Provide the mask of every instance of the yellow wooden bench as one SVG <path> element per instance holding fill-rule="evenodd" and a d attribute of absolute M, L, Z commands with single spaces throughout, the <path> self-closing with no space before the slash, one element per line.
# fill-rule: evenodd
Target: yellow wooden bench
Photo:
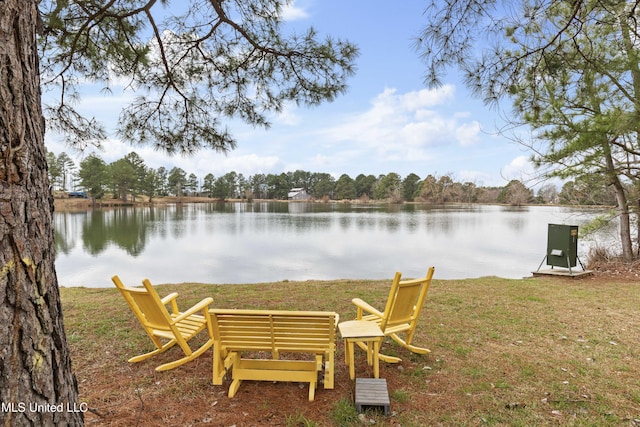
<path fill-rule="evenodd" d="M 333 312 L 218 309 L 210 309 L 210 313 L 214 332 L 213 357 L 213 385 L 221 385 L 226 372 L 230 369 L 232 373 L 232 382 L 227 395 L 232 398 L 236 393 L 242 380 L 309 382 L 309 401 L 314 399 L 319 373 L 324 368 L 324 389 L 333 389 L 334 385 L 336 328 L 339 318 L 338 314 Z M 312 360 L 301 360 L 281 359 L 282 353 L 304 353 L 312 355 Z M 270 352 L 271 359 L 256 357 L 261 352 Z"/>

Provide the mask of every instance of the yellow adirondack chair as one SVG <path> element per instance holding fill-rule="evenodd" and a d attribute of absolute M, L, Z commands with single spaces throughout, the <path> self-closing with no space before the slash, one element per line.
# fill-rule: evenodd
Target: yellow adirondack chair
<path fill-rule="evenodd" d="M 355 298 L 351 301 L 357 306 L 356 320 L 365 320 L 377 322 L 385 336 L 388 336 L 402 346 L 415 353 L 422 354 L 430 353 L 429 349 L 415 346 L 411 344 L 415 331 L 420 313 L 425 301 L 427 292 L 434 273 L 434 267 L 429 267 L 425 278 L 401 281 L 401 273 L 397 272 L 394 277 L 384 312 L 381 312 L 359 298 Z M 378 358 L 389 363 L 396 363 L 402 360 L 397 357 L 380 354 Z M 357 344 L 366 350 L 362 343 Z M 398 334 L 403 333 L 404 339 Z"/>
<path fill-rule="evenodd" d="M 156 348 L 156 350 L 130 358 L 128 362 L 138 362 L 164 352 L 177 343 L 186 356 L 175 361 L 160 365 L 154 370 L 161 371 L 173 369 L 198 357 L 214 344 L 211 319 L 208 311 L 209 305 L 213 303 L 213 299 L 209 297 L 204 299 L 186 311 L 180 313 L 176 301 L 178 294 L 174 292 L 161 299 L 148 279 L 143 280 L 144 289 L 125 287 L 117 275 L 113 275 L 112 280 L 127 302 Z M 187 342 L 206 328 L 209 339 L 194 352 Z M 171 313 L 167 309 L 166 304 L 171 305 Z"/>

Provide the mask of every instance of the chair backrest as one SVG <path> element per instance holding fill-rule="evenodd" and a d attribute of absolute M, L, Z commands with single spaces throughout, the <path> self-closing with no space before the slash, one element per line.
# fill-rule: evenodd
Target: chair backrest
<path fill-rule="evenodd" d="M 140 322 L 149 333 L 149 329 L 170 330 L 171 317 L 156 291 L 148 281 L 143 282 L 145 289 L 125 287 L 117 275 L 112 277 L 112 280 L 121 293 Z"/>
<path fill-rule="evenodd" d="M 408 324 L 413 327 L 419 316 L 427 294 L 434 272 L 434 267 L 430 267 L 427 272 L 424 278 L 401 281 L 401 273 L 397 272 L 394 278 L 380 326 L 383 331 L 387 328 L 399 325 Z"/>

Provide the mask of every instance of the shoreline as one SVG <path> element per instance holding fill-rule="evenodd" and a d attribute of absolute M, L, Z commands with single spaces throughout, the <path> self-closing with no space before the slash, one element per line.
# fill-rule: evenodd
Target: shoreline
<path fill-rule="evenodd" d="M 357 200 L 342 201 L 308 200 L 290 200 L 268 199 L 254 199 L 250 200 L 244 199 L 227 199 L 223 200 L 205 197 L 193 196 L 180 197 L 170 196 L 155 198 L 150 202 L 147 200 L 141 200 L 124 202 L 119 199 L 100 200 L 96 202 L 96 207 L 93 206 L 91 199 L 65 198 L 54 198 L 54 207 L 55 211 L 80 210 L 86 210 L 119 207 L 141 207 L 178 204 L 226 203 L 245 203 L 268 202 L 293 203 L 370 203 Z M 380 204 L 386 202 L 376 202 Z M 410 204 L 415 202 L 406 202 Z"/>
<path fill-rule="evenodd" d="M 113 208 L 122 207 L 143 207 L 182 204 L 223 203 L 250 203 L 267 202 L 290 203 L 314 203 L 361 204 L 381 205 L 392 204 L 429 204 L 420 202 L 411 202 L 405 201 L 401 203 L 393 203 L 382 200 L 368 200 L 364 201 L 359 199 L 349 200 L 290 200 L 268 199 L 230 199 L 222 200 L 205 197 L 190 196 L 186 197 L 167 196 L 154 199 L 152 202 L 142 200 L 125 202 L 119 199 L 99 200 L 94 207 L 90 199 L 66 198 L 54 198 L 54 212 L 68 212 L 89 211 L 95 209 Z M 488 204 L 484 203 L 445 203 L 438 206 L 457 205 L 485 205 L 519 207 L 539 206 L 558 207 L 564 206 L 568 207 L 584 209 L 594 209 L 613 208 L 613 206 L 599 205 L 574 205 L 552 204 L 527 204 L 516 206 L 506 204 L 492 203 Z"/>

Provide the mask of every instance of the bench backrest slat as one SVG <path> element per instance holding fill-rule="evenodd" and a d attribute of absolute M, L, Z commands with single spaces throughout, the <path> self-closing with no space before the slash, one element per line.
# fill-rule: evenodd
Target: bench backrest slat
<path fill-rule="evenodd" d="M 260 310 L 239 310 L 211 309 L 211 313 L 214 329 L 214 334 L 220 345 L 228 350 L 250 350 L 312 352 L 325 352 L 335 343 L 335 331 L 337 320 L 337 314 L 330 312 L 282 311 Z"/>

